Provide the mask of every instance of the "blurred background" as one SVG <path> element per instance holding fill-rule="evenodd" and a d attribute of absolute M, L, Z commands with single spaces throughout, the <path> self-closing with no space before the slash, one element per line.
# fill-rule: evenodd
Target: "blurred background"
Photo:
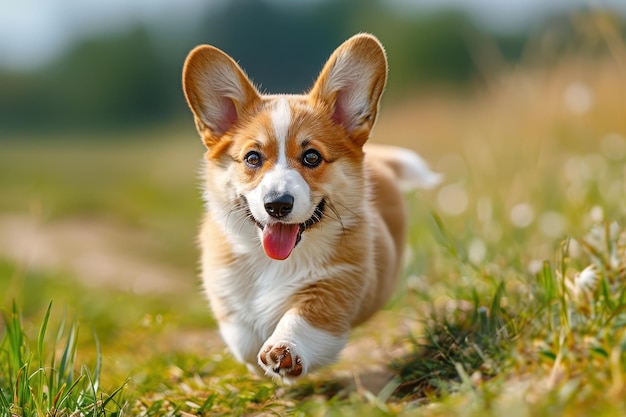
<path fill-rule="evenodd" d="M 365 31 L 375 33 L 388 48 L 391 70 L 387 99 L 396 103 L 399 98 L 434 89 L 467 90 L 488 82 L 495 73 L 516 65 L 551 65 L 568 54 L 585 54 L 592 61 L 615 46 L 609 37 L 619 35 L 626 12 L 626 3 L 619 0 L 589 1 L 562 0 L 546 2 L 538 0 L 516 0 L 504 3 L 496 0 L 364 0 L 300 0 L 228 0 L 205 2 L 190 0 L 120 1 L 29 0 L 3 3 L 0 18 L 0 132 L 4 141 L 28 133 L 75 135 L 106 133 L 109 141 L 115 141 L 121 130 L 161 125 L 188 118 L 187 109 L 181 93 L 181 66 L 188 51 L 198 43 L 214 44 L 234 56 L 264 91 L 301 92 L 310 86 L 325 59 L 336 46 L 354 33 Z"/>
<path fill-rule="evenodd" d="M 441 214 L 475 264 L 499 258 L 532 269 L 553 252 L 554 242 L 566 235 L 580 233 L 592 223 L 604 219 L 622 219 L 625 208 L 626 108 L 626 3 L 622 0 L 506 0 L 298 0 L 175 0 L 0 0 L 0 298 L 5 306 L 16 298 L 26 313 L 43 309 L 51 298 L 69 304 L 94 323 L 105 341 L 115 339 L 115 322 L 158 323 L 167 314 L 178 314 L 175 323 L 206 323 L 211 320 L 198 289 L 195 237 L 202 210 L 198 176 L 203 150 L 181 90 L 181 69 L 187 53 L 199 43 L 214 44 L 234 57 L 264 92 L 301 92 L 309 88 L 330 52 L 348 37 L 362 31 L 377 35 L 387 49 L 390 64 L 389 83 L 372 141 L 404 145 L 420 152 L 447 179 L 437 190 L 418 192 L 411 203 L 414 215 L 413 275 L 436 275 L 433 255 L 437 250 L 428 227 L 431 210 Z M 149 305 L 137 304 L 153 299 L 159 300 Z"/>

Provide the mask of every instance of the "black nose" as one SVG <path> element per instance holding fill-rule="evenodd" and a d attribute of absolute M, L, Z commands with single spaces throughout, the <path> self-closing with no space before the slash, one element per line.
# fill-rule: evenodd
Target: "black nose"
<path fill-rule="evenodd" d="M 271 216 L 277 218 L 281 218 L 286 216 L 293 210 L 294 197 L 289 194 L 275 194 L 269 193 L 264 199 L 264 206 L 267 213 Z"/>

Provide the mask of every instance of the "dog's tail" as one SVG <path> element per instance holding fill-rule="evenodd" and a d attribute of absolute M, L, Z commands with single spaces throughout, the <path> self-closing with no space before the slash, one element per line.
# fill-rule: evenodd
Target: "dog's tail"
<path fill-rule="evenodd" d="M 371 144 L 367 144 L 365 150 L 367 157 L 382 162 L 393 171 L 402 190 L 406 191 L 418 188 L 430 189 L 438 185 L 443 180 L 442 175 L 431 170 L 427 162 L 421 156 L 409 149 L 394 146 Z"/>

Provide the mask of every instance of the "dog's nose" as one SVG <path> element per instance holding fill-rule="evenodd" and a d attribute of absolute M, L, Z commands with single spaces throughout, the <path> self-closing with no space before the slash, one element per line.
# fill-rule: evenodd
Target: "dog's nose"
<path fill-rule="evenodd" d="M 268 194 L 264 199 L 264 206 L 267 213 L 271 216 L 277 218 L 281 218 L 286 216 L 293 210 L 294 197 L 289 194 Z"/>

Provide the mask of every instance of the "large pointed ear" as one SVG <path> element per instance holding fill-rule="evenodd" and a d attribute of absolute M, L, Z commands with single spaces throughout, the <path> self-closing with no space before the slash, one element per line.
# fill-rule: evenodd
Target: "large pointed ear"
<path fill-rule="evenodd" d="M 183 71 L 183 88 L 188 103 L 195 117 L 196 125 L 207 147 L 213 145 L 247 113 L 252 111 L 260 99 L 259 93 L 237 63 L 228 55 L 215 47 L 207 45 L 201 45 L 192 50 L 186 59 Z"/>
<path fill-rule="evenodd" d="M 374 36 L 366 34 L 358 34 L 349 39 L 336 49 L 323 68 L 310 94 L 313 98 L 326 104 L 331 112 L 333 121 L 343 127 L 354 142 L 361 146 L 367 141 L 371 129 L 376 119 L 379 101 L 386 82 L 387 70 L 387 61 L 383 46 Z"/>

